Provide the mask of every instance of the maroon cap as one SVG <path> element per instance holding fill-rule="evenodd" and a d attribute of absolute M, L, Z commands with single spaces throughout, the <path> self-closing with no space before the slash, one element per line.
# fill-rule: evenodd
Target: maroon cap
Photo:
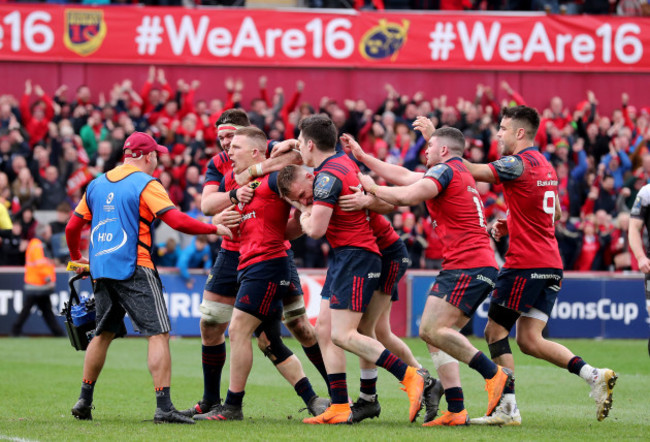
<path fill-rule="evenodd" d="M 136 157 L 142 154 L 147 154 L 156 151 L 160 154 L 168 154 L 169 150 L 164 146 L 159 145 L 150 135 L 142 132 L 133 132 L 126 140 L 123 147 L 123 151 L 128 149 L 132 151 L 132 156 Z"/>

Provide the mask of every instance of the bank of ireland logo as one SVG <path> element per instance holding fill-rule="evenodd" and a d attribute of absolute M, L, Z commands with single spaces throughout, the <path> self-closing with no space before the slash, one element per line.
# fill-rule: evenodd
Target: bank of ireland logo
<path fill-rule="evenodd" d="M 114 193 L 112 192 L 110 193 L 109 193 L 106 200 L 106 204 L 110 204 L 112 201 L 114 197 Z"/>
<path fill-rule="evenodd" d="M 102 10 L 65 9 L 64 42 L 65 46 L 70 50 L 82 56 L 87 56 L 99 49 L 103 42 L 107 32 L 107 27 Z"/>
<path fill-rule="evenodd" d="M 359 50 L 362 56 L 369 60 L 378 60 L 391 57 L 391 61 L 395 61 L 399 51 L 406 42 L 408 30 L 410 23 L 408 20 L 402 20 L 402 24 L 389 22 L 385 19 L 380 19 L 379 24 L 366 32 L 362 38 L 359 45 Z"/>

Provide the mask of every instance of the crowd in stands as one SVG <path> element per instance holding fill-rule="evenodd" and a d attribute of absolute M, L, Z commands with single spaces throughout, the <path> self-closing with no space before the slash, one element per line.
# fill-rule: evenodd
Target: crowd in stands
<path fill-rule="evenodd" d="M 430 117 L 436 127 L 453 125 L 467 136 L 465 157 L 472 162 L 486 162 L 499 158 L 496 136 L 500 108 L 525 102 L 525 96 L 502 81 L 498 90 L 479 84 L 473 97 L 460 98 L 453 104 L 445 96 L 427 97 L 421 92 L 406 96 L 387 83 L 385 99 L 377 108 L 370 108 L 363 100 L 338 102 L 324 96 L 317 104 L 300 100 L 305 85 L 300 80 L 288 95 L 280 87 L 270 91 L 265 77 L 259 78 L 259 96 L 248 103 L 242 103 L 243 81 L 226 78 L 224 96 L 207 99 L 199 94 L 200 82 L 178 79 L 172 87 L 163 70 L 151 67 L 145 84 L 135 85 L 127 79 L 113 87 L 107 98 L 82 86 L 72 93 L 64 84 L 54 91 L 47 91 L 26 79 L 23 96 L 0 95 L 0 265 L 23 265 L 26 242 L 35 235 L 37 222 L 33 211 L 53 211 L 57 218 L 47 228 L 48 241 L 61 264 L 67 259 L 64 232 L 66 222 L 90 180 L 121 162 L 123 141 L 134 130 L 148 132 L 169 149 L 169 155 L 162 155 L 156 174 L 178 207 L 195 218 L 204 218 L 200 210 L 203 177 L 208 160 L 220 151 L 214 124 L 223 111 L 236 106 L 247 109 L 251 122 L 275 140 L 297 137 L 297 124 L 302 118 L 315 113 L 328 113 L 341 133 L 355 135 L 364 150 L 387 162 L 399 164 L 416 171 L 425 171 L 424 140 L 411 126 L 418 114 Z M 546 109 L 539 109 L 542 120 L 536 143 L 557 170 L 562 216 L 556 228 L 566 270 L 620 270 L 637 269 L 627 243 L 629 212 L 639 189 L 650 181 L 650 155 L 647 146 L 650 135 L 650 107 L 634 106 L 627 94 L 622 94 L 620 107 L 609 116 L 599 111 L 597 94 L 587 90 L 583 102 L 566 104 L 559 96 L 551 98 Z M 409 249 L 413 268 L 440 268 L 441 246 L 423 205 L 398 209 L 389 218 Z M 183 251 L 178 241 L 161 240 L 153 254 L 159 266 L 197 267 L 207 269 L 218 246 L 215 238 L 199 238 L 188 244 L 189 251 Z M 293 243 L 298 266 L 326 267 L 329 244 L 303 237 Z M 481 183 L 477 185 L 490 222 L 505 216 L 506 209 L 501 187 Z M 502 257 L 508 243 L 502 241 L 494 246 Z M 181 271 L 189 287 L 192 282 L 188 272 Z"/>

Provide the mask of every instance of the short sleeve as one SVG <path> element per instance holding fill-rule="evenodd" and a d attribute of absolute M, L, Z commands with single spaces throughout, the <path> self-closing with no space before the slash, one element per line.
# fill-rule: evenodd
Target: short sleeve
<path fill-rule="evenodd" d="M 638 193 L 633 205 L 631 209 L 630 216 L 633 218 L 641 219 L 645 219 L 649 209 L 650 205 L 650 185 L 644 185 Z"/>
<path fill-rule="evenodd" d="M 278 172 L 271 172 L 273 173 L 269 174 L 268 181 L 269 188 L 275 193 L 279 195 L 281 195 L 280 194 L 277 181 L 278 176 Z"/>
<path fill-rule="evenodd" d="M 515 155 L 516 156 L 508 156 L 500 159 L 489 164 L 493 172 L 498 179 L 498 182 L 509 181 L 515 180 L 523 174 L 524 168 L 523 162 L 520 157 Z"/>
<path fill-rule="evenodd" d="M 433 180 L 437 184 L 439 192 L 447 188 L 447 187 L 453 178 L 453 169 L 449 165 L 445 164 L 437 164 L 429 169 L 425 174 L 423 178 Z"/>
<path fill-rule="evenodd" d="M 92 221 L 92 215 L 87 204 L 86 193 L 84 193 L 80 201 L 74 211 L 75 215 L 87 221 Z"/>
<path fill-rule="evenodd" d="M 335 176 L 327 172 L 319 172 L 315 179 L 313 190 L 314 203 L 326 205 L 332 207 L 336 204 L 343 188 L 343 185 L 341 180 Z"/>
<path fill-rule="evenodd" d="M 145 188 L 141 195 L 141 199 L 153 214 L 157 217 L 174 208 L 174 204 L 170 199 L 166 191 L 160 182 L 152 180 Z"/>
<path fill-rule="evenodd" d="M 222 173 L 218 170 L 215 164 L 215 160 L 213 157 L 208 164 L 206 171 L 205 181 L 205 185 L 215 185 L 219 186 L 222 182 L 224 177 Z"/>

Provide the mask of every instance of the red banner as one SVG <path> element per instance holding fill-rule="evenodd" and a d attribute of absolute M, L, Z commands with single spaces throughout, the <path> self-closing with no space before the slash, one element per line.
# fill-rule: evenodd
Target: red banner
<path fill-rule="evenodd" d="M 333 13 L 271 10 L 122 7 L 78 7 L 5 4 L 0 7 L 0 60 L 115 63 L 322 67 L 353 68 L 466 69 L 611 72 L 650 71 L 650 57 L 644 57 L 644 52 L 650 48 L 650 19 L 606 16 L 532 15 L 458 15 L 340 11 Z"/>

